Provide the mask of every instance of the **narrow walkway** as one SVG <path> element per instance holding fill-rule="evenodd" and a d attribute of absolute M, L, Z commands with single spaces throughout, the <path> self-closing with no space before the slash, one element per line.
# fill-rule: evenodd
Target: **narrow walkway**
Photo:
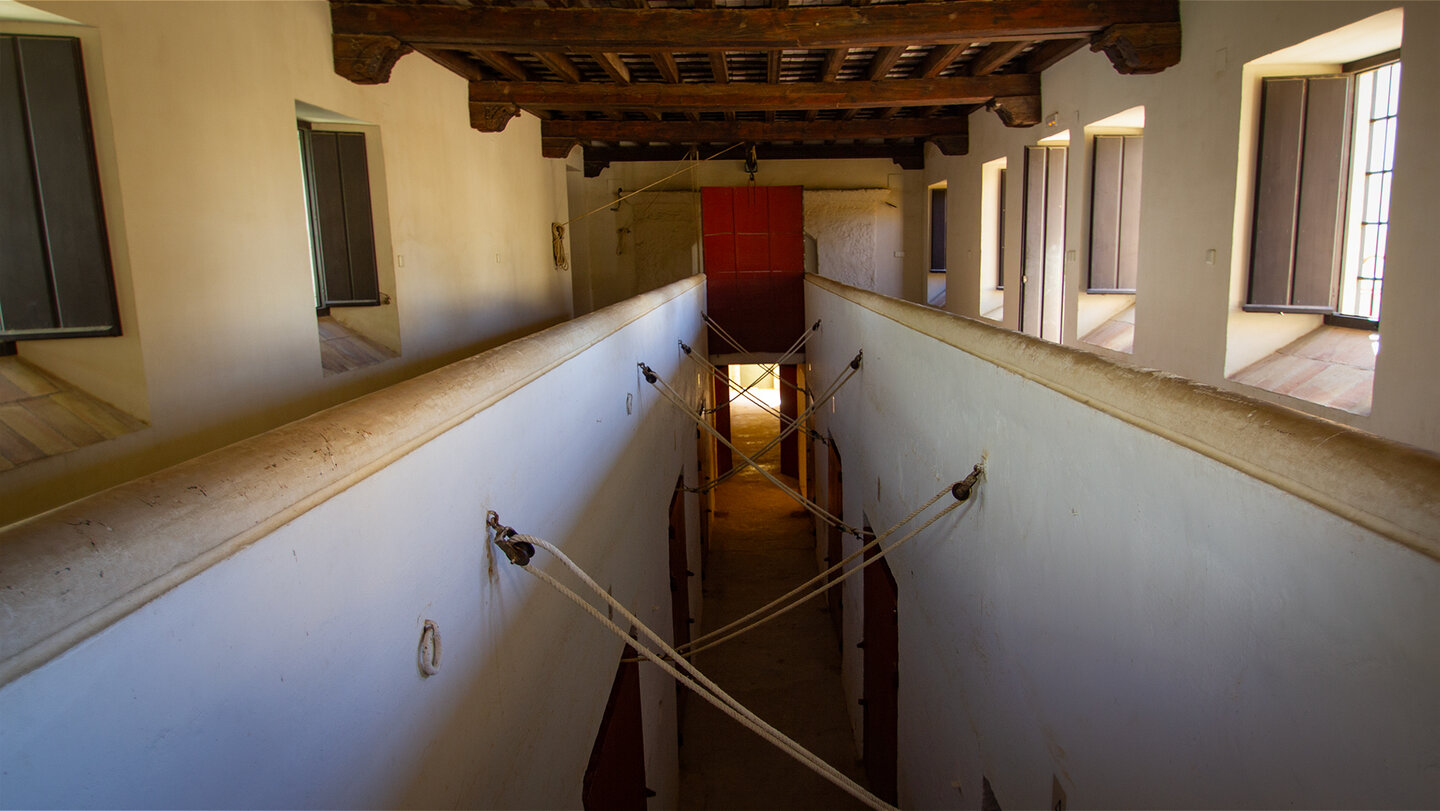
<path fill-rule="evenodd" d="M 697 665 L 727 691 L 793 739 L 865 786 L 844 704 L 838 645 L 822 599 L 817 599 L 766 625 L 696 657 Z M 704 592 L 704 617 L 707 628 L 720 627 L 815 575 L 814 540 L 808 513 L 750 468 L 719 487 Z M 692 695 L 684 705 L 680 805 L 686 809 L 863 809 L 862 804 Z M 778 432 L 777 420 L 744 401 L 732 406 L 732 429 L 737 447 L 750 455 Z M 768 453 L 766 470 L 796 488 L 795 478 L 779 475 L 779 447 Z"/>

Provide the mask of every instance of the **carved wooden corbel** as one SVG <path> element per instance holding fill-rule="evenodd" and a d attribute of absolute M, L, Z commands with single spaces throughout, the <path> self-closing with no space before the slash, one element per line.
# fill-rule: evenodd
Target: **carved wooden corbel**
<path fill-rule="evenodd" d="M 502 132 L 512 118 L 519 115 L 520 111 L 519 107 L 510 103 L 491 103 L 471 101 L 470 106 L 471 127 L 481 132 L 492 133 Z"/>
<path fill-rule="evenodd" d="M 542 137 L 542 156 L 546 158 L 563 159 L 567 158 L 572 149 L 579 144 L 578 140 L 572 138 L 554 137 Z"/>
<path fill-rule="evenodd" d="M 1179 63 L 1181 55 L 1181 30 L 1179 22 L 1161 23 L 1129 23 L 1112 25 L 1099 33 L 1091 41 L 1091 51 L 1103 51 L 1120 74 L 1147 74 L 1160 72 Z"/>
<path fill-rule="evenodd" d="M 952 156 L 962 156 L 968 154 L 969 142 L 968 134 L 964 135 L 953 135 L 932 137 L 928 140 L 935 145 L 943 155 Z"/>
<path fill-rule="evenodd" d="M 392 69 L 399 58 L 412 51 L 410 46 L 392 37 L 367 35 L 334 34 L 332 38 L 335 70 L 337 74 L 358 84 L 382 84 L 388 82 Z"/>
<path fill-rule="evenodd" d="M 1041 119 L 1041 100 L 1039 95 L 1026 95 L 1024 96 L 996 97 L 986 103 L 986 108 L 996 113 L 1006 127 L 1030 127 L 1039 124 Z"/>

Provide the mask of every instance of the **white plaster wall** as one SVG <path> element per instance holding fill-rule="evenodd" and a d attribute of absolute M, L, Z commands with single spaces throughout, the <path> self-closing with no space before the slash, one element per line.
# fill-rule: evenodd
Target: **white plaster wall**
<path fill-rule="evenodd" d="M 0 688 L 0 803 L 7 807 L 412 807 L 579 808 L 584 773 L 622 648 L 621 642 L 549 587 L 510 564 L 485 541 L 485 510 L 496 509 L 505 523 L 556 543 L 668 639 L 670 623 L 666 536 L 669 505 L 677 474 L 695 486 L 694 425 L 639 378 L 635 363 L 644 359 L 688 397 L 699 398 L 698 377 L 676 348 L 676 340 L 705 341 L 699 317 L 705 290 L 697 285 L 459 425 L 160 596 L 56 659 Z M 642 665 L 647 774 L 658 807 L 674 807 L 678 783 L 673 685 L 651 665 Z M 425 619 L 439 623 L 444 653 L 440 672 L 427 679 L 416 668 L 416 646 Z M 699 539 L 696 499 L 686 496 L 687 537 Z M 577 585 L 543 552 L 534 564 Z M 692 569 L 699 572 L 698 540 L 691 542 Z"/>
<path fill-rule="evenodd" d="M 562 163 L 541 158 L 537 120 L 522 116 L 499 135 L 484 135 L 469 128 L 464 80 L 416 54 L 400 59 L 388 84 L 362 88 L 333 71 L 328 4 L 324 2 L 36 2 L 83 25 L 89 72 L 125 338 L 25 343 L 22 356 L 148 419 L 148 429 L 0 474 L 0 524 L 277 425 L 566 318 L 570 313 L 570 278 L 552 263 L 548 225 L 567 219 Z M 322 372 L 314 317 L 294 106 L 298 99 L 377 126 L 386 175 L 375 184 L 386 192 L 391 246 L 379 245 L 383 279 L 393 273 L 402 358 L 327 379 Z"/>
<path fill-rule="evenodd" d="M 1426 314 L 1435 300 L 1434 257 L 1440 253 L 1440 233 L 1429 227 L 1432 191 L 1440 171 L 1435 150 L 1423 147 L 1436 129 L 1435 110 L 1440 87 L 1440 58 L 1425 44 L 1440 40 L 1440 10 L 1430 3 L 1405 3 L 1404 72 L 1388 252 L 1386 300 L 1372 414 L 1355 415 L 1226 381 L 1228 347 L 1232 352 L 1231 372 L 1239 366 L 1262 327 L 1274 347 L 1307 331 L 1314 317 L 1238 313 L 1248 251 L 1235 234 L 1237 201 L 1249 199 L 1237 181 L 1247 145 L 1242 143 L 1242 71 L 1246 62 L 1401 5 L 1394 2 L 1182 2 L 1183 52 L 1180 64 L 1150 76 L 1119 76 L 1104 55 L 1081 50 L 1043 74 L 1043 115 L 1055 114 L 1056 125 L 1007 130 L 993 115 L 978 113 L 971 118 L 970 154 L 951 158 L 927 148 L 926 183 L 948 181 L 948 311 L 977 316 L 980 271 L 982 163 L 1008 159 L 1005 325 L 1017 329 L 1023 190 L 1023 147 L 1058 131 L 1082 132 L 1085 126 L 1139 104 L 1146 108 L 1146 142 L 1134 362 L 1312 413 L 1431 450 L 1440 450 L 1440 382 L 1434 346 L 1440 345 L 1440 322 Z M 1070 147 L 1066 247 L 1077 259 L 1066 263 L 1063 343 L 1077 345 L 1077 317 L 1088 250 L 1089 149 L 1078 137 Z"/>
<path fill-rule="evenodd" d="M 1440 564 L 1219 463 L 810 285 L 806 305 L 825 325 L 807 349 L 817 386 L 833 379 L 858 347 L 866 352 L 862 372 L 819 417 L 821 432 L 835 433 L 844 462 L 845 518 L 854 524 L 863 513 L 880 532 L 983 459 L 986 476 L 972 501 L 893 554 L 890 565 L 900 588 L 900 804 L 905 807 L 979 807 L 983 775 L 1004 807 L 1050 807 L 1052 776 L 1075 807 L 1157 808 L 1316 807 L 1426 807 L 1440 795 L 1440 694 Z M 846 592 L 844 679 L 858 733 L 861 674 L 857 640 L 862 596 L 857 580 Z"/>

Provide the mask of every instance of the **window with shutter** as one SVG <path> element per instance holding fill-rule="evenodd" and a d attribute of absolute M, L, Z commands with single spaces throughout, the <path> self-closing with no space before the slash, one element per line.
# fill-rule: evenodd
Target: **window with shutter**
<path fill-rule="evenodd" d="M 376 306 L 381 303 L 377 266 L 365 134 L 314 130 L 305 122 L 300 122 L 299 133 L 305 181 L 318 310 L 338 306 Z"/>
<path fill-rule="evenodd" d="M 1277 77 L 1263 79 L 1249 287 L 1244 310 L 1266 312 L 1302 312 L 1347 315 L 1372 328 L 1378 321 L 1388 219 L 1390 177 L 1393 167 L 1400 67 L 1395 54 L 1387 54 L 1334 75 Z"/>
<path fill-rule="evenodd" d="M 1093 157 L 1090 254 L 1088 292 L 1093 294 L 1110 293 L 1135 293 L 1138 264 L 1141 174 L 1143 135 L 1095 135 Z"/>
<path fill-rule="evenodd" d="M 79 39 L 65 37 L 0 35 L 0 246 L 0 341 L 120 335 L 108 240 L 98 177 Z"/>

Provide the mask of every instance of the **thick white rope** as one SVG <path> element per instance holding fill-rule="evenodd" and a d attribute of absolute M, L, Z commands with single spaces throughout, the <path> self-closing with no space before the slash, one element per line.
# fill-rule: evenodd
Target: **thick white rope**
<path fill-rule="evenodd" d="M 860 538 L 859 531 L 848 525 L 842 520 L 816 505 L 765 470 L 757 461 L 747 456 L 704 419 L 692 412 L 690 405 L 655 373 L 642 363 L 642 367 L 654 378 L 651 385 L 674 405 L 729 449 L 745 463 L 749 465 L 789 497 L 824 521 Z"/>
<path fill-rule="evenodd" d="M 659 636 L 604 589 L 558 548 L 542 539 L 526 535 L 515 535 L 512 540 L 526 542 L 551 553 L 588 587 L 637 629 L 659 649 L 658 653 L 631 636 L 587 601 L 548 574 L 529 564 L 522 567 L 569 598 L 656 665 L 722 711 L 840 788 L 878 811 L 898 811 L 894 807 L 869 792 L 829 764 L 763 720 L 727 693 L 682 657 Z M 679 672 L 672 663 L 684 669 L 686 673 Z"/>
<path fill-rule="evenodd" d="M 782 421 L 788 423 L 775 437 L 753 454 L 753 458 L 758 460 L 786 438 L 798 430 L 821 408 L 838 394 L 839 389 L 859 371 L 851 367 L 845 375 L 833 383 L 831 387 L 818 398 L 812 400 L 809 406 L 792 420 L 782 416 Z M 702 487 L 698 492 L 707 492 L 714 489 L 744 469 L 740 467 L 733 467 Z"/>
<path fill-rule="evenodd" d="M 958 508 L 964 503 L 957 501 L 947 506 L 920 526 L 908 533 L 892 545 L 882 548 L 880 552 L 840 576 L 809 593 L 802 596 L 781 608 L 765 615 L 719 638 L 696 647 L 690 647 L 683 655 L 691 656 L 731 640 L 787 613 L 859 573 L 867 567 L 927 529 L 941 518 Z M 873 548 L 878 539 L 861 548 Z M 752 616 L 766 609 L 762 608 L 746 616 Z M 720 629 L 705 636 L 716 634 Z"/>
<path fill-rule="evenodd" d="M 679 647 L 688 654 L 698 652 L 697 646 L 706 645 L 712 639 L 749 622 L 756 617 L 785 602 L 825 579 L 870 549 L 882 543 L 903 526 L 907 524 L 946 495 L 953 492 L 953 485 L 946 487 L 883 533 L 861 546 L 858 550 L 781 596 L 745 615 L 721 627 L 714 629 Z M 897 547 L 962 503 L 958 501 L 948 507 L 929 522 L 891 547 Z M 803 602 L 813 596 L 822 593 L 831 586 L 842 582 L 842 578 L 829 583 L 796 603 Z M 888 550 L 865 562 L 854 571 L 862 569 L 872 561 L 884 555 Z M 721 640 L 732 638 L 733 634 Z"/>
<path fill-rule="evenodd" d="M 819 329 L 820 321 L 818 320 L 810 327 L 772 364 L 761 364 L 763 373 L 738 393 L 742 395 L 767 377 L 774 375 L 779 382 L 797 391 L 801 390 L 798 386 L 785 380 L 776 374 L 776 370 L 801 349 Z M 743 354 L 751 354 L 728 336 L 718 324 L 706 314 L 702 314 L 703 319 Z M 718 372 L 717 368 L 707 362 L 706 365 L 714 372 Z"/>

